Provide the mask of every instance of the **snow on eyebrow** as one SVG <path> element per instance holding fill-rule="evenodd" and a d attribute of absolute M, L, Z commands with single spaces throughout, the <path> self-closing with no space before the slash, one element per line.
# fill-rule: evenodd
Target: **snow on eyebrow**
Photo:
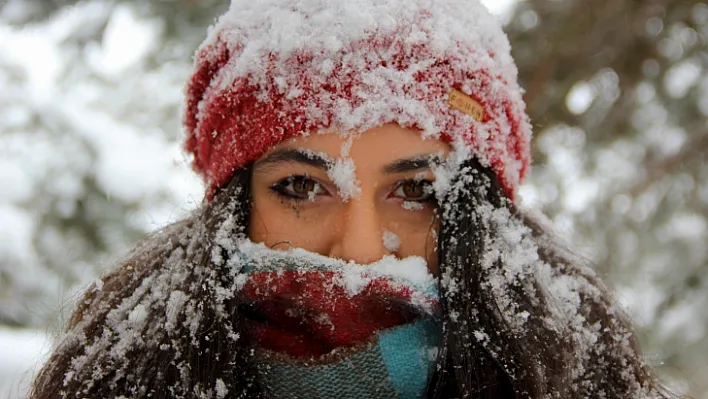
<path fill-rule="evenodd" d="M 297 151 L 312 159 L 321 159 L 328 163 L 333 163 L 334 159 L 324 152 L 315 151 L 310 149 L 304 148 L 298 148 Z"/>

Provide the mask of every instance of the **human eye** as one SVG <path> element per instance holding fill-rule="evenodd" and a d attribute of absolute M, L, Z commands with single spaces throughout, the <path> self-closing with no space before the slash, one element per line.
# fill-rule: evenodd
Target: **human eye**
<path fill-rule="evenodd" d="M 393 193 L 393 196 L 407 202 L 418 202 L 420 203 L 432 201 L 434 199 L 432 181 L 426 180 L 411 179 L 400 182 L 396 187 Z"/>
<path fill-rule="evenodd" d="M 294 200 L 298 201 L 303 200 L 308 200 L 313 201 L 317 196 L 327 194 L 327 193 L 320 183 L 306 175 L 291 175 L 284 179 L 283 179 L 271 186 L 271 190 L 280 196 L 288 200 Z"/>

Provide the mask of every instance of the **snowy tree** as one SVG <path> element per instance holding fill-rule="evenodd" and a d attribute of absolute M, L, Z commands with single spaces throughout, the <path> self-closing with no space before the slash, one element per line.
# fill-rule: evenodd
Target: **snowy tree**
<path fill-rule="evenodd" d="M 0 249 L 0 322 L 12 325 L 51 325 L 58 310 L 75 291 L 96 277 L 142 235 L 180 216 L 200 201 L 201 187 L 181 152 L 179 108 L 182 96 L 182 87 L 190 71 L 190 56 L 204 34 L 204 28 L 220 10 L 190 3 L 90 1 L 68 5 L 60 2 L 12 1 L 0 8 L 0 85 L 4 88 L 0 93 L 0 173 L 3 187 L 0 203 L 3 225 Z M 204 17 L 192 19 L 201 9 Z"/>
<path fill-rule="evenodd" d="M 708 223 L 708 165 L 705 161 L 708 146 L 708 3 L 696 1 L 645 1 L 619 0 L 610 2 L 531 0 L 519 3 L 508 27 L 536 134 L 533 180 L 526 193 L 565 230 L 575 232 L 573 241 L 595 264 L 602 276 L 618 290 L 620 300 L 625 301 L 641 329 L 640 337 L 649 357 L 665 374 L 694 383 L 695 394 L 708 395 L 706 355 L 708 348 L 705 332 L 708 327 Z"/>

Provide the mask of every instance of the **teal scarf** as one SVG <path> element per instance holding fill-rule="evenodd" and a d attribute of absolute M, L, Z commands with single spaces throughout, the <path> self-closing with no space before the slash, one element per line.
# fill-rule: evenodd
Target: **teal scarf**
<path fill-rule="evenodd" d="M 397 261 L 390 258 L 371 266 L 354 265 L 298 250 L 275 251 L 250 243 L 244 243 L 240 249 L 244 286 L 242 290 L 243 312 L 248 322 L 250 339 L 254 344 L 261 383 L 273 398 L 339 399 L 380 398 L 423 398 L 434 371 L 440 339 L 440 329 L 437 284 L 427 271 L 422 259 Z"/>

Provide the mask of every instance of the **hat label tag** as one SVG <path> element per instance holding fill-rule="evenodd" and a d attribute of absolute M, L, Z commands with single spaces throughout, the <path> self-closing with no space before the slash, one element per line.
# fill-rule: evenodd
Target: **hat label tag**
<path fill-rule="evenodd" d="M 460 91 L 453 88 L 449 91 L 448 103 L 450 107 L 473 117 L 479 122 L 482 122 L 484 118 L 484 110 L 481 104 L 476 100 Z"/>

